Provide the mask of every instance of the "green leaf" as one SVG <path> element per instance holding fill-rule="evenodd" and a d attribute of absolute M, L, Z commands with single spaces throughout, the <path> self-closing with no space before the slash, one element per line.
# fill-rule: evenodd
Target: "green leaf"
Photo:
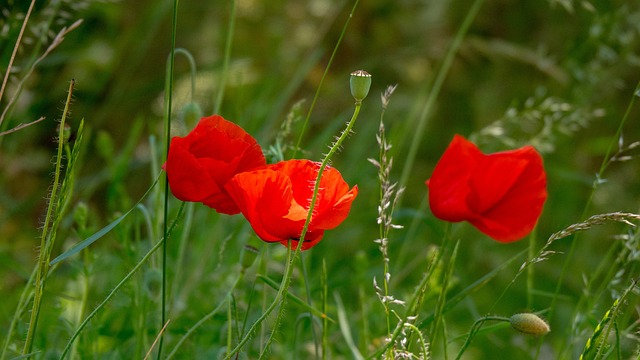
<path fill-rule="evenodd" d="M 97 232 L 88 238 L 76 244 L 66 251 L 51 261 L 49 265 L 52 266 L 78 253 L 92 244 L 109 232 L 114 228 L 132 212 L 142 201 L 150 192 L 154 187 L 157 183 L 160 177 L 160 174 L 137 203 L 129 210 L 124 214 Z"/>

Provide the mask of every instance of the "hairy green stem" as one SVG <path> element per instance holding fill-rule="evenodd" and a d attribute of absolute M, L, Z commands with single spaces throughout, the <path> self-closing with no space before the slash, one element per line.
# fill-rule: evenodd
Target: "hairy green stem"
<path fill-rule="evenodd" d="M 277 306 L 281 305 L 280 309 L 276 318 L 273 328 L 276 329 L 282 317 L 284 310 L 283 303 L 290 284 L 294 264 L 300 252 L 304 239 L 309 227 L 318 196 L 320 183 L 323 172 L 332 157 L 338 150 L 351 131 L 359 114 L 361 107 L 361 102 L 356 102 L 354 112 L 351 119 L 345 129 L 326 155 L 320 166 L 313 190 L 313 195 L 309 207 L 308 214 L 295 250 L 288 246 L 288 257 L 283 278 L 279 289 L 274 300 L 264 312 L 249 329 L 245 335 L 231 352 L 226 355 L 224 359 L 229 359 L 234 355 L 238 353 L 257 329 L 258 327 Z M 261 359 L 267 353 L 274 336 L 275 331 L 271 334 L 260 355 Z"/>
<path fill-rule="evenodd" d="M 41 305 L 45 282 L 49 269 L 49 256 L 53 238 L 49 238 L 52 223 L 58 214 L 55 214 L 59 187 L 64 145 L 64 132 L 67 115 L 69 114 L 75 80 L 72 79 L 70 84 L 63 114 L 59 125 L 58 146 L 54 178 L 44 225 L 42 230 L 40 246 L 40 251 L 38 263 L 38 269 L 36 273 L 34 295 L 32 310 L 27 334 L 22 355 L 30 354 L 33 346 L 33 340 L 37 326 Z"/>

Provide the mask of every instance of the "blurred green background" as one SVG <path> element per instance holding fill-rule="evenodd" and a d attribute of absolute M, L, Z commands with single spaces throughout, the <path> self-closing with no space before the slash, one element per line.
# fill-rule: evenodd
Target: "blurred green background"
<path fill-rule="evenodd" d="M 538 1 L 486 0 L 466 35 L 429 117 L 395 222 L 408 227 L 417 218 L 417 227 L 392 232 L 390 253 L 393 292 L 400 298 L 410 295 L 425 269 L 430 246 L 441 242 L 443 224 L 422 208 L 427 192 L 424 183 L 454 133 L 470 137 L 487 153 L 532 143 L 543 153 L 548 174 L 549 197 L 537 231 L 540 246 L 550 234 L 580 220 L 599 168 L 632 99 L 640 76 L 640 3 L 633 1 Z M 0 307 L 0 329 L 7 325 L 20 292 L 35 262 L 39 231 L 50 189 L 55 132 L 70 79 L 76 79 L 71 121 L 74 130 L 83 117 L 87 127 L 75 198 L 89 204 L 91 225 L 97 230 L 134 205 L 156 176 L 150 173 L 151 157 L 160 158 L 160 146 L 150 146 L 150 135 L 161 145 L 165 70 L 170 47 L 172 1 L 59 1 L 37 2 L 0 107 L 3 111 L 30 65 L 50 43 L 55 34 L 78 19 L 84 21 L 35 68 L 0 128 L 0 132 L 44 116 L 46 121 L 0 138 L 0 292 L 5 300 Z M 398 84 L 384 117 L 394 160 L 393 177 L 399 181 L 411 140 L 442 61 L 473 1 L 465 0 L 444 1 L 375 0 L 360 1 L 321 90 L 302 144 L 305 157 L 318 160 L 351 114 L 354 102 L 349 93 L 349 73 L 361 68 L 373 75 L 373 85 L 352 135 L 333 161 L 349 184 L 361 187 L 349 218 L 303 258 L 315 282 L 323 258 L 328 264 L 329 289 L 338 289 L 357 326 L 361 304 L 355 300 L 362 285 L 374 311 L 382 312 L 370 282 L 373 276 L 381 278 L 382 260 L 376 245 L 378 190 L 376 169 L 365 159 L 379 156 L 375 138 L 381 113 L 379 94 L 389 85 Z M 298 103 L 297 117 L 305 116 L 353 4 L 349 1 L 237 0 L 235 28 L 226 87 L 219 114 L 245 128 L 265 148 L 272 144 L 282 122 Z M 177 46 L 191 52 L 197 64 L 196 91 L 193 97 L 207 115 L 214 113 L 231 10 L 230 2 L 184 0 L 179 3 Z M 250 233 L 241 219 L 216 215 L 197 205 L 192 246 L 188 249 L 202 274 L 234 262 Z M 453 228 L 462 240 L 456 268 L 456 286 L 463 288 L 528 246 L 527 240 L 507 245 L 496 243 L 466 224 Z M 552 325 L 563 324 L 582 289 L 582 275 L 595 267 L 623 227 L 606 225 L 579 238 L 578 253 L 573 258 Z M 638 212 L 640 166 L 636 158 L 610 165 L 586 215 L 614 211 Z M 118 242 L 127 235 L 110 234 L 94 248 L 96 298 L 120 279 L 98 271 L 113 268 L 129 269 L 136 256 L 124 257 L 129 245 Z M 512 279 L 521 261 L 473 296 L 448 319 L 453 333 L 464 333 Z M 5 71 L 29 1 L 4 0 L 0 22 L 0 70 Z M 183 56 L 176 57 L 173 133 L 183 135 L 194 125 L 181 122 L 180 109 L 191 100 L 189 64 Z M 502 316 L 525 310 L 541 310 L 550 305 L 546 296 L 535 296 L 534 309 L 526 309 L 524 283 L 518 283 L 500 306 Z M 555 281 L 566 258 L 560 254 L 537 266 L 536 289 L 554 292 Z M 207 299 L 224 291 L 225 278 L 188 275 L 194 298 Z M 510 339 L 493 334 L 486 343 L 477 340 L 472 358 L 486 358 Z M 624 146 L 640 139 L 637 107 L 632 107 L 623 134 Z M 70 214 L 62 226 L 58 250 L 80 240 Z M 52 280 L 51 291 L 57 294 L 71 270 L 61 269 Z M 238 242 L 208 244 L 209 239 L 226 237 L 232 228 Z M 383 326 L 374 317 L 371 324 L 372 337 L 384 335 Z M 122 329 L 115 319 L 96 319 L 103 327 Z M 563 331 L 544 339 L 551 344 L 563 341 Z M 289 141 L 296 141 L 303 121 L 297 121 Z M 553 250 L 566 252 L 570 242 L 559 241 Z M 197 259 L 197 254 L 211 254 L 211 260 Z M 276 260 L 282 249 L 274 249 Z"/>

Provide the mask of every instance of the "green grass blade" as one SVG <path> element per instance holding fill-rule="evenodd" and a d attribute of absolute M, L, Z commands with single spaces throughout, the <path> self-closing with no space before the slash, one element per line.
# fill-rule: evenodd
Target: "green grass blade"
<path fill-rule="evenodd" d="M 124 220 L 132 211 L 136 209 L 141 202 L 150 192 L 157 183 L 159 178 L 158 176 L 156 179 L 145 193 L 137 203 L 131 209 L 121 216 L 88 238 L 76 244 L 68 250 L 63 253 L 50 262 L 50 267 L 76 254 L 94 243 L 102 237 L 108 233 Z"/>

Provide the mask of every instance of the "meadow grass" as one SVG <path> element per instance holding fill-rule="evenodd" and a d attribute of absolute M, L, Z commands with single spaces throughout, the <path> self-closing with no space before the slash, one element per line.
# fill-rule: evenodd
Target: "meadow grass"
<path fill-rule="evenodd" d="M 2 358 L 315 359 L 491 359 L 631 359 L 640 357 L 638 282 L 640 260 L 638 130 L 640 6 L 634 2 L 576 2 L 555 0 L 517 5 L 482 0 L 420 4 L 409 1 L 278 1 L 265 3 L 237 0 L 205 5 L 187 1 L 126 3 L 60 0 L 33 7 L 34 2 L 4 4 L 0 54 L 4 80 L 0 93 L 0 219 L 2 278 Z M 261 143 L 269 162 L 305 157 L 337 168 L 350 185 L 358 184 L 359 192 L 347 220 L 308 252 L 260 241 L 243 217 L 223 215 L 199 204 L 181 202 L 170 194 L 162 168 L 171 136 L 186 134 L 200 117 L 217 113 L 240 125 Z M 466 223 L 444 223 L 430 213 L 425 182 L 453 133 L 464 134 L 488 153 L 532 144 L 544 155 L 549 197 L 537 226 L 527 238 L 508 244 L 495 242 Z M 372 74 L 373 85 L 367 99 L 354 101 L 349 92 L 349 73 L 361 68 Z M 312 199 L 302 239 L 313 213 Z"/>

